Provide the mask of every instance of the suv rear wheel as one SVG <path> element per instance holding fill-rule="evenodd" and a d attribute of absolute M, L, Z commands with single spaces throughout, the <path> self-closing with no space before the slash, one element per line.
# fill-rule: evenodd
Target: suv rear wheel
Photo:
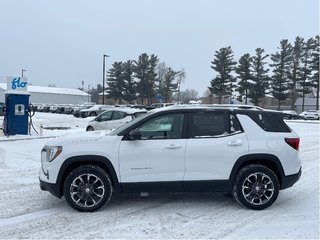
<path fill-rule="evenodd" d="M 277 177 L 272 170 L 262 165 L 257 165 L 249 165 L 243 168 L 239 171 L 234 184 L 233 191 L 233 195 L 238 202 L 242 205 L 248 208 L 256 210 L 261 210 L 266 208 L 272 205 L 277 198 L 279 193 L 279 181 Z"/>
<path fill-rule="evenodd" d="M 91 165 L 86 165 L 77 168 L 69 174 L 64 184 L 64 195 L 69 205 L 73 208 L 79 211 L 84 212 L 90 212 L 95 211 L 101 208 L 106 205 L 109 201 L 112 195 L 112 186 L 110 178 L 108 174 L 104 170 L 97 166 Z"/>

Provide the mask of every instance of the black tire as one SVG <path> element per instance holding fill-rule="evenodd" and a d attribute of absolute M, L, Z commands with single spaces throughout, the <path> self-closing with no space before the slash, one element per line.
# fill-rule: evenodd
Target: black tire
<path fill-rule="evenodd" d="M 278 196 L 279 192 L 279 181 L 275 173 L 271 170 L 263 165 L 254 164 L 246 166 L 239 170 L 238 174 L 237 174 L 233 188 L 233 195 L 237 202 L 246 207 L 255 210 L 262 210 L 269 207 L 274 203 Z"/>
<path fill-rule="evenodd" d="M 92 126 L 88 126 L 86 130 L 87 131 L 94 131 L 94 128 Z"/>
<path fill-rule="evenodd" d="M 108 203 L 111 198 L 112 194 L 112 185 L 111 180 L 108 174 L 101 168 L 97 166 L 91 165 L 84 165 L 73 170 L 68 176 L 64 184 L 64 195 L 69 205 L 76 210 L 82 212 L 92 212 L 100 209 Z"/>
<path fill-rule="evenodd" d="M 91 111 L 90 116 L 97 116 L 96 112 L 92 112 Z"/>

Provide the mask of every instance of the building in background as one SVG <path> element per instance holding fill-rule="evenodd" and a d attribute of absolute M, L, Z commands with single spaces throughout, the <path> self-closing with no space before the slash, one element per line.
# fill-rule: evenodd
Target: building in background
<path fill-rule="evenodd" d="M 86 102 L 91 102 L 91 95 L 82 91 L 78 89 L 61 88 L 53 87 L 47 87 L 28 85 L 28 91 L 30 94 L 30 103 L 37 104 L 82 104 Z M 7 83 L 0 83 L 0 102 L 5 102 L 5 92 L 7 87 Z"/>

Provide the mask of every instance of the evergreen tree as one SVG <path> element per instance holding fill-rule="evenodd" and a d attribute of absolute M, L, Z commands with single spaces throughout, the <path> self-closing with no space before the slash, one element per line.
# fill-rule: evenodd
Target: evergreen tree
<path fill-rule="evenodd" d="M 122 101 L 124 94 L 124 89 L 125 85 L 123 77 L 123 67 L 122 62 L 114 62 L 111 69 L 110 68 L 108 72 L 107 83 L 108 84 L 107 91 L 108 97 L 112 98 L 120 104 L 122 103 Z"/>
<path fill-rule="evenodd" d="M 264 55 L 265 50 L 261 48 L 258 48 L 254 51 L 256 51 L 256 55 L 252 57 L 252 81 L 250 85 L 250 90 L 248 96 L 253 104 L 258 106 L 263 97 L 264 98 L 269 86 L 269 78 L 268 73 L 269 69 L 265 68 L 266 63 L 265 60 L 270 55 Z"/>
<path fill-rule="evenodd" d="M 231 72 L 234 71 L 234 70 L 236 63 L 233 59 L 233 52 L 230 46 L 225 48 L 221 48 L 220 50 L 215 52 L 215 57 L 213 61 L 210 63 L 212 64 L 211 68 L 218 72 L 217 76 L 213 79 L 211 80 L 209 89 L 211 93 L 215 94 L 218 96 L 219 102 L 221 105 L 223 95 L 232 95 L 233 91 L 233 83 L 235 82 L 236 78 L 231 75 Z"/>
<path fill-rule="evenodd" d="M 292 71 L 290 72 L 289 79 L 290 79 L 289 83 L 290 91 L 291 105 L 291 109 L 293 110 L 295 106 L 295 102 L 297 97 L 297 84 L 299 81 L 301 77 L 301 71 L 302 65 L 301 67 L 302 61 L 304 43 L 304 39 L 297 36 L 295 40 L 294 45 L 292 49 Z"/>
<path fill-rule="evenodd" d="M 280 110 L 281 101 L 287 99 L 288 95 L 289 86 L 288 83 L 288 76 L 291 70 L 292 57 L 291 50 L 292 52 L 292 47 L 290 43 L 289 44 L 287 39 L 283 39 L 285 40 L 281 40 L 280 44 L 279 51 L 274 54 L 271 54 L 271 60 L 274 62 L 269 66 L 273 67 L 272 85 L 272 90 L 271 92 L 273 96 L 277 99 L 278 103 L 278 110 Z"/>
<path fill-rule="evenodd" d="M 149 106 L 151 103 L 151 99 L 154 98 L 155 98 L 155 92 L 157 75 L 156 68 L 158 64 L 159 60 L 159 59 L 156 55 L 152 54 L 151 53 L 150 57 L 148 73 L 149 81 L 149 89 L 147 97 L 148 103 Z"/>
<path fill-rule="evenodd" d="M 176 76 L 180 73 L 176 71 L 175 71 L 169 67 L 165 73 L 164 76 L 164 80 L 161 87 L 163 91 L 165 102 L 169 102 L 169 100 L 172 96 L 172 93 L 176 91 L 177 91 L 178 85 L 175 81 Z"/>
<path fill-rule="evenodd" d="M 306 95 L 310 93 L 312 88 L 312 81 L 311 76 L 312 72 L 311 67 L 311 53 L 315 43 L 313 38 L 309 38 L 305 43 L 303 49 L 302 64 L 300 76 L 299 81 L 300 88 L 297 90 L 300 94 L 302 97 L 302 111 L 304 111 L 305 99 Z"/>
<path fill-rule="evenodd" d="M 139 56 L 138 61 L 135 61 L 135 76 L 139 81 L 137 84 L 137 90 L 142 101 L 143 104 L 145 98 L 146 100 L 147 98 L 147 104 L 150 105 L 151 103 L 151 99 L 156 96 L 155 95 L 155 86 L 157 74 L 156 71 L 156 67 L 159 61 L 158 57 L 153 54 L 149 56 L 145 53 L 144 53 Z"/>
<path fill-rule="evenodd" d="M 245 101 L 245 104 L 247 104 L 249 88 L 250 88 L 250 84 L 249 80 L 253 79 L 252 78 L 251 69 L 252 59 L 250 56 L 250 54 L 244 54 L 239 60 L 238 66 L 237 66 L 236 70 L 235 70 L 238 75 L 237 79 L 238 78 L 239 79 L 238 83 L 238 87 L 235 89 L 240 93 L 239 100 L 242 101 L 244 96 Z"/>
<path fill-rule="evenodd" d="M 136 98 L 136 83 L 134 80 L 134 75 L 133 77 L 134 71 L 134 66 L 133 61 L 129 60 L 128 60 L 122 64 L 123 72 L 124 90 L 124 97 L 123 95 L 124 100 L 125 100 L 131 104 L 133 103 L 133 102 Z"/>
<path fill-rule="evenodd" d="M 312 73 L 312 84 L 316 89 L 316 110 L 319 110 L 319 63 L 319 56 L 320 52 L 319 45 L 319 36 L 318 34 L 315 38 L 315 41 L 314 50 L 312 53 L 311 65 Z"/>

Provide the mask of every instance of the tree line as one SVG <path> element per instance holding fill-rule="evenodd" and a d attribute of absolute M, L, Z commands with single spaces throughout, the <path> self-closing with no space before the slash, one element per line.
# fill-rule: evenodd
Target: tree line
<path fill-rule="evenodd" d="M 124 62 L 114 62 L 111 67 L 107 72 L 107 79 L 106 77 L 107 85 L 106 91 L 108 97 L 113 99 L 120 104 L 124 102 L 124 101 L 129 103 L 138 102 L 149 105 L 157 98 L 162 101 L 165 102 L 171 101 L 172 95 L 180 89 L 181 83 L 185 77 L 185 73 L 184 69 L 177 71 L 172 68 L 167 66 L 163 61 L 159 63 L 159 59 L 157 55 L 144 53 L 139 56 L 137 60 L 128 60 Z"/>
<path fill-rule="evenodd" d="M 238 93 L 238 100 L 243 101 L 247 104 L 249 99 L 255 105 L 259 106 L 259 104 L 266 94 L 271 94 L 277 101 L 279 110 L 282 102 L 287 99 L 291 99 L 291 108 L 294 109 L 294 105 L 297 97 L 301 96 L 303 100 L 302 111 L 304 107 L 305 97 L 310 93 L 312 88 L 316 88 L 316 109 L 319 109 L 318 101 L 319 97 L 319 35 L 306 40 L 298 36 L 292 44 L 286 39 L 281 40 L 277 52 L 272 54 L 266 54 L 264 48 L 257 48 L 253 57 L 248 53 L 243 54 L 238 61 L 235 61 L 231 46 L 222 48 L 215 52 L 211 67 L 216 73 L 216 77 L 210 81 L 209 91 L 217 97 L 221 104 L 223 97 L 227 96 L 231 97 L 235 95 L 236 90 Z"/>

